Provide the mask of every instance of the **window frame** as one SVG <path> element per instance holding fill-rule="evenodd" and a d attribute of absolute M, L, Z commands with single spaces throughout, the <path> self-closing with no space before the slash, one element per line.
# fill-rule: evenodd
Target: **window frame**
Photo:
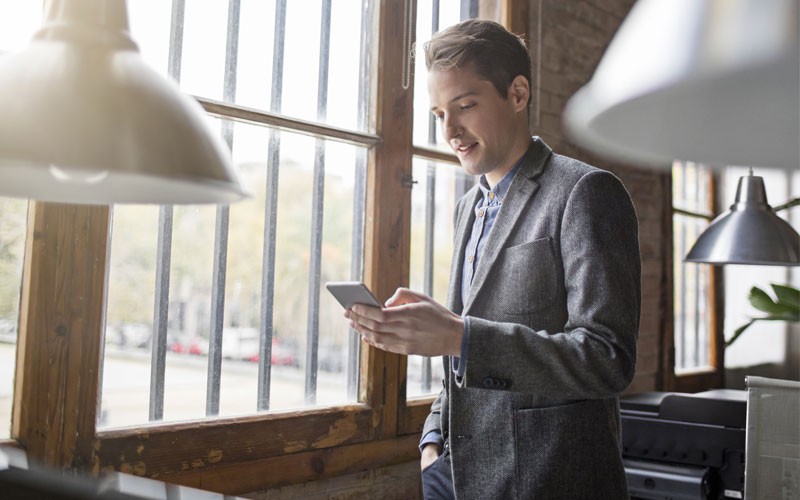
<path fill-rule="evenodd" d="M 710 338 L 709 355 L 710 367 L 678 373 L 675 370 L 675 339 L 676 331 L 673 299 L 674 295 L 675 279 L 673 268 L 675 247 L 673 221 L 676 214 L 711 221 L 714 217 L 710 214 L 688 211 L 675 206 L 672 194 L 672 175 L 670 170 L 668 181 L 669 198 L 673 201 L 667 214 L 668 219 L 666 226 L 669 236 L 666 241 L 671 242 L 668 249 L 669 255 L 665 256 L 665 264 L 670 285 L 670 293 L 665 294 L 666 300 L 669 301 L 670 323 L 663 353 L 667 358 L 663 384 L 666 391 L 694 393 L 714 388 L 724 388 L 724 297 L 723 270 L 717 266 L 709 265 L 710 269 L 708 300 L 711 305 L 710 316 Z M 711 171 L 707 194 L 710 208 L 718 212 L 718 173 Z"/>

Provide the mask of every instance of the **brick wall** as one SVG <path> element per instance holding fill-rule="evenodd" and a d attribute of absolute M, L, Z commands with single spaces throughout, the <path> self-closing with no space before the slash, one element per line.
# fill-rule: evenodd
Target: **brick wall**
<path fill-rule="evenodd" d="M 636 376 L 628 391 L 658 390 L 663 387 L 662 370 L 669 363 L 664 355 L 665 333 L 672 330 L 671 281 L 671 218 L 669 210 L 671 202 L 671 183 L 668 170 L 657 171 L 608 161 L 586 152 L 570 142 L 564 131 L 562 120 L 563 110 L 570 96 L 589 80 L 614 33 L 632 6 L 635 0 L 530 0 L 528 7 L 529 21 L 526 37 L 533 60 L 533 90 L 532 133 L 540 136 L 556 151 L 611 171 L 620 177 L 632 196 L 638 215 L 642 258 L 642 312 Z"/>

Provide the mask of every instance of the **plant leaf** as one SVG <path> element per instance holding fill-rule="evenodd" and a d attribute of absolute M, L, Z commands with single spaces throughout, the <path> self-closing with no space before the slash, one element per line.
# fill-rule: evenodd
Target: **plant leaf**
<path fill-rule="evenodd" d="M 745 324 L 740 326 L 735 330 L 733 335 L 730 339 L 725 342 L 725 346 L 726 348 L 733 344 L 743 332 L 753 324 L 758 319 L 751 319 L 751 320 Z"/>
<path fill-rule="evenodd" d="M 781 303 L 793 307 L 795 311 L 800 311 L 800 290 L 787 285 L 771 284 L 771 286 L 780 304 Z"/>
<path fill-rule="evenodd" d="M 752 306 L 765 313 L 777 315 L 785 313 L 793 313 L 794 311 L 792 307 L 781 303 L 776 302 L 765 292 L 756 286 L 752 287 L 748 298 Z"/>

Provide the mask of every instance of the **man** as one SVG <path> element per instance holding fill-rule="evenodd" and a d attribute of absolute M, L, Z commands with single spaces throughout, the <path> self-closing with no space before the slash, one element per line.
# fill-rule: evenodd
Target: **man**
<path fill-rule="evenodd" d="M 382 309 L 358 305 L 344 313 L 367 343 L 390 352 L 444 356 L 444 386 L 425 423 L 421 441 L 423 490 L 426 498 L 617 499 L 628 498 L 620 452 L 618 394 L 628 386 L 634 373 L 640 302 L 640 266 L 637 221 L 630 197 L 618 179 L 610 173 L 557 154 L 529 132 L 530 58 L 522 41 L 495 22 L 470 20 L 441 31 L 425 45 L 431 111 L 440 122 L 442 133 L 466 171 L 480 180 L 456 205 L 456 235 L 447 309 L 423 294 L 400 288 Z"/>

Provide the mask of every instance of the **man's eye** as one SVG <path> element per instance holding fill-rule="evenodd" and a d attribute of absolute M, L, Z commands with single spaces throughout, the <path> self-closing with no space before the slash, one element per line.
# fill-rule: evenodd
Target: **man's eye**
<path fill-rule="evenodd" d="M 460 110 L 467 110 L 473 108 L 475 105 L 475 103 L 468 103 L 470 104 L 465 104 L 460 106 Z"/>

